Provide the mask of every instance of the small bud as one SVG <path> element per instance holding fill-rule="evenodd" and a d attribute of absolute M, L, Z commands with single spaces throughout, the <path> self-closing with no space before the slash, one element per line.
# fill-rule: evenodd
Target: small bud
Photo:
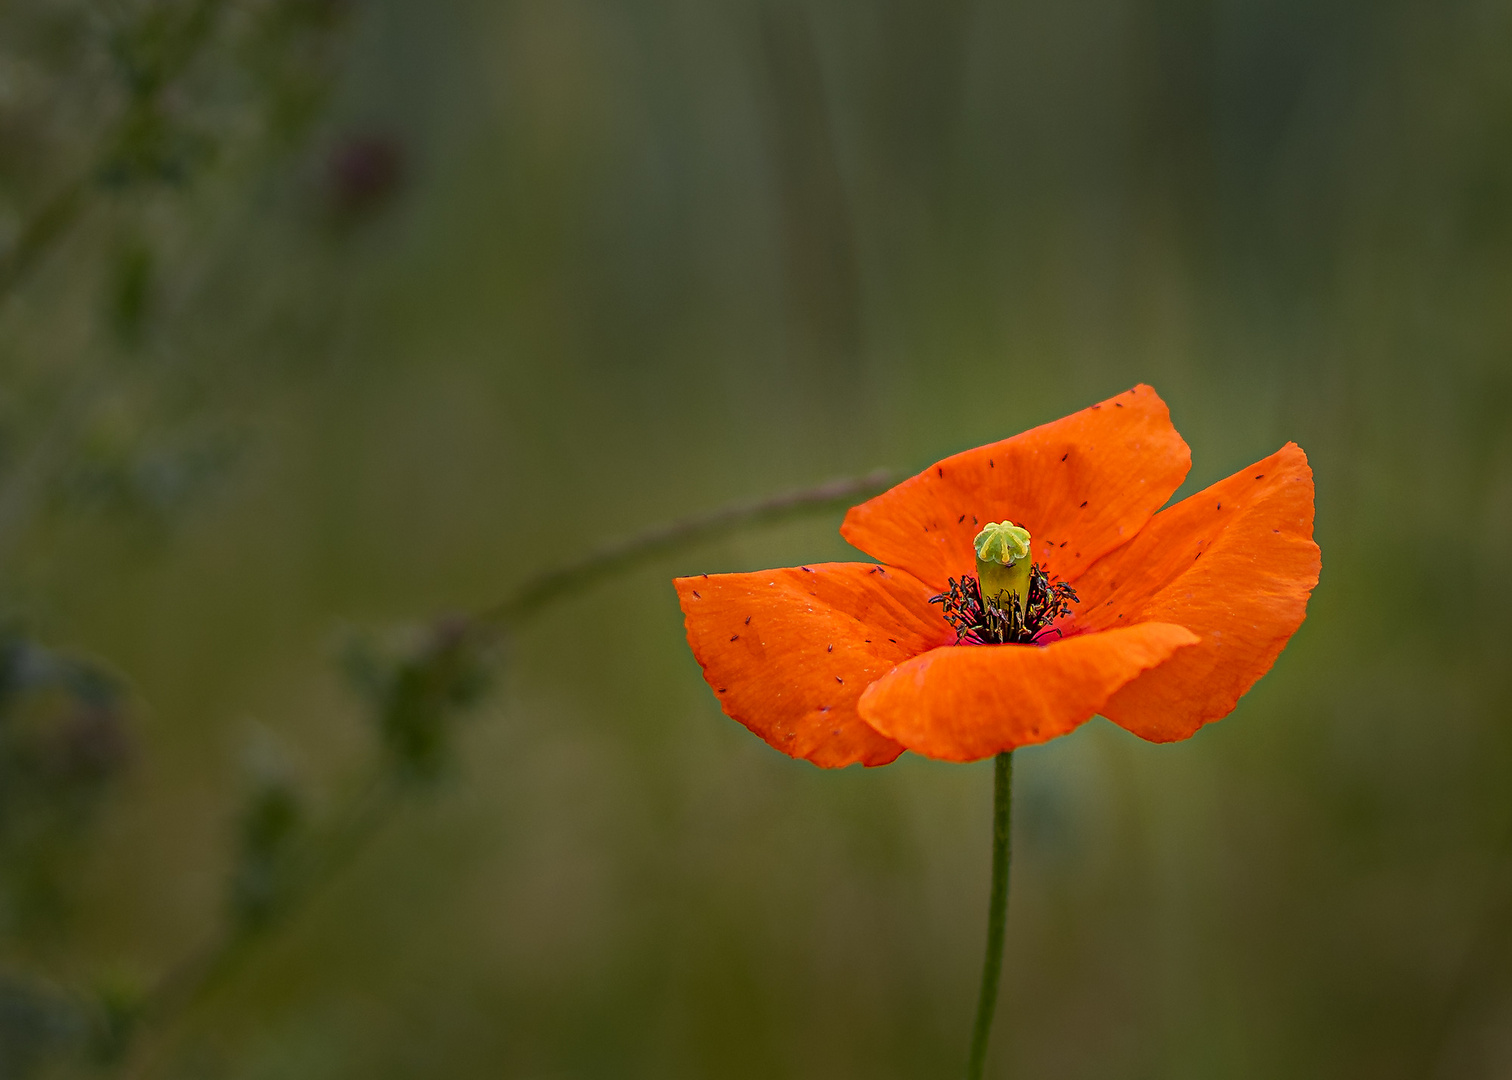
<path fill-rule="evenodd" d="M 975 538 L 974 545 L 977 556 L 978 581 L 983 602 L 998 607 L 1007 607 L 1010 596 L 1021 612 L 1027 607 L 1032 565 L 1030 559 L 1030 535 L 1027 530 L 1010 522 L 988 523 Z"/>

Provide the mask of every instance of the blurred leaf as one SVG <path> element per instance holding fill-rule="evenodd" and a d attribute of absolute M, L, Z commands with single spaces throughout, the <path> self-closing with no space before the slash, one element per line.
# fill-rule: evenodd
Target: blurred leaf
<path fill-rule="evenodd" d="M 490 686 L 493 648 L 487 634 L 477 633 L 469 621 L 461 617 L 445 617 L 425 627 L 393 632 L 384 643 L 365 636 L 351 639 L 343 653 L 343 665 L 355 687 L 367 698 L 388 755 L 401 775 L 424 780 L 434 779 L 448 759 L 453 727 L 460 713 L 476 702 Z"/>
<path fill-rule="evenodd" d="M 275 916 L 288 888 L 292 851 L 301 835 L 305 817 L 302 799 L 291 778 L 286 775 L 274 774 L 258 778 L 243 807 L 238 832 L 238 852 L 232 881 L 231 898 L 234 925 L 243 933 L 258 930 Z"/>
<path fill-rule="evenodd" d="M 22 1080 L 35 1074 L 49 1058 L 74 1049 L 82 1039 L 87 1027 L 85 1019 L 65 998 L 19 976 L 0 972 L 0 1076 L 8 1080 Z"/>
<path fill-rule="evenodd" d="M 60 881 L 70 854 L 93 820 L 103 795 L 127 764 L 132 750 L 118 678 L 95 663 L 56 653 L 11 630 L 0 636 L 0 933 L 41 920 L 57 920 L 65 907 Z"/>

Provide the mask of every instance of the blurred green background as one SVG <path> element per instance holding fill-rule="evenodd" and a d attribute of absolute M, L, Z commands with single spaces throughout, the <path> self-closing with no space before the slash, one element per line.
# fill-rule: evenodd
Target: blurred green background
<path fill-rule="evenodd" d="M 827 772 L 782 757 L 721 715 L 684 643 L 670 576 L 848 557 L 835 511 L 688 549 L 554 606 L 499 646 L 455 648 L 442 614 L 486 607 L 535 573 L 656 523 L 882 466 L 909 471 L 1148 381 L 1165 397 L 1195 459 L 1186 494 L 1296 439 L 1313 460 L 1323 573 L 1306 625 L 1232 717 L 1180 745 L 1149 746 L 1103 721 L 1018 756 L 1012 910 L 992 1074 L 1029 1078 L 1494 1078 L 1512 1075 L 1512 13 L 1506 2 L 1087 0 L 1045 6 L 938 0 L 456 0 L 5 0 L 0 18 L 0 1076 L 941 1078 L 961 1070 L 984 939 L 991 769 L 906 758 L 883 770 Z"/>

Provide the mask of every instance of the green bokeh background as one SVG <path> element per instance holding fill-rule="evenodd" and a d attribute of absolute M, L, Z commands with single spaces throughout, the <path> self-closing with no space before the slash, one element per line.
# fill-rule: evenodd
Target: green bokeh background
<path fill-rule="evenodd" d="M 276 4 L 228 4 L 169 113 L 211 144 L 183 178 L 90 186 L 89 206 L 0 306 L 0 599 L 40 642 L 108 664 L 128 685 L 131 762 L 60 860 L 57 895 L 3 925 L 2 966 L 67 993 L 103 981 L 146 986 L 223 926 L 236 825 L 254 774 L 275 759 L 320 821 L 345 803 L 376 759 L 371 724 L 336 660 L 348 628 L 407 624 L 488 604 L 537 571 L 670 519 L 882 466 L 908 471 L 1150 382 L 1194 451 L 1187 494 L 1295 440 L 1314 464 L 1323 573 L 1306 624 L 1232 716 L 1181 745 L 1149 746 L 1104 721 L 1018 755 L 1012 908 L 991 1075 L 1042 1078 L 1487 1078 L 1512 1074 L 1512 8 L 1504 2 L 1074 0 L 1061 6 L 918 0 L 459 0 L 340 3 L 318 93 L 254 108 L 235 27 Z M 956 1076 L 963 1062 L 984 934 L 991 769 L 904 758 L 886 769 L 827 772 L 780 756 L 721 715 L 685 645 L 670 576 L 850 557 L 832 513 L 690 549 L 553 607 L 510 643 L 493 690 L 462 722 L 444 772 L 202 1002 L 155 1036 L 146 1075 L 166 1077 L 897 1078 Z M 0 243 L 88 162 L 117 101 L 109 40 L 85 4 L 13 0 L 0 111 Z M 378 139 L 399 162 L 392 190 L 344 195 L 330 164 L 354 138 Z M 44 1075 L 92 1074 L 71 1057 Z"/>

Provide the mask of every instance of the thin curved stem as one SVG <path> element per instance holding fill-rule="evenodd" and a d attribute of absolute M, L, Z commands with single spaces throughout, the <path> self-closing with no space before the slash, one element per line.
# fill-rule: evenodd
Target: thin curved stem
<path fill-rule="evenodd" d="M 1000 979 L 1007 917 L 1011 852 L 1011 817 L 1012 751 L 997 754 L 995 759 L 991 886 L 986 953 L 967 1071 L 967 1080 L 981 1080 L 984 1074 L 988 1043 L 994 1015 Z"/>
<path fill-rule="evenodd" d="M 576 561 L 527 579 L 513 594 L 476 615 L 478 623 L 508 624 L 520 621 L 547 605 L 642 563 L 733 532 L 750 525 L 769 524 L 806 514 L 848 505 L 889 488 L 898 478 L 883 468 L 857 477 L 844 478 L 753 502 L 737 504 L 655 528 L 596 549 Z"/>
<path fill-rule="evenodd" d="M 879 470 L 752 502 L 732 505 L 611 543 L 557 569 L 529 578 L 510 595 L 471 617 L 465 631 L 487 637 L 518 628 L 533 615 L 616 574 L 750 526 L 768 524 L 837 508 L 886 489 L 895 479 L 890 472 Z M 275 922 L 253 936 L 232 933 L 216 938 L 172 969 L 161 980 L 144 1005 L 135 1036 L 139 1042 L 153 1030 L 169 1027 L 237 973 L 253 952 L 296 916 L 303 905 L 351 861 L 370 837 L 383 828 L 410 789 L 382 775 L 349 814 L 349 824 L 311 855 L 296 887 L 285 897 Z M 173 1037 L 170 1031 L 156 1045 L 128 1049 L 121 1071 L 132 1080 L 150 1077 L 166 1065 Z"/>

